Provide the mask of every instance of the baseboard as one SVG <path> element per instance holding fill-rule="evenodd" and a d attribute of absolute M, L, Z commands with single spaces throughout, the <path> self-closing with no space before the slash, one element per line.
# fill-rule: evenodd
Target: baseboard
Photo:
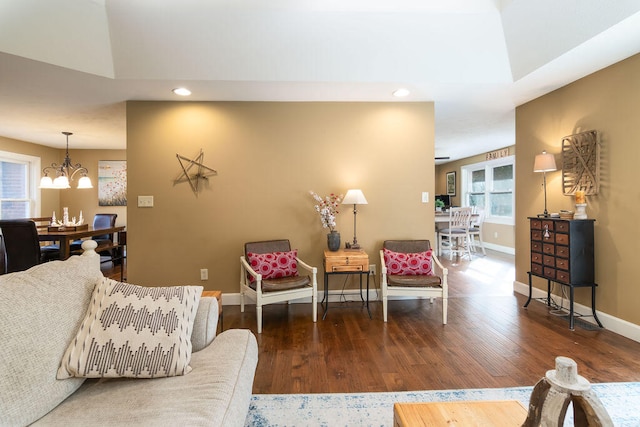
<path fill-rule="evenodd" d="M 360 293 L 357 289 L 348 289 L 343 291 L 335 290 L 329 290 L 329 302 L 354 301 L 362 301 Z M 223 305 L 240 305 L 240 293 L 226 294 L 223 294 Z M 380 288 L 369 289 L 369 302 L 382 301 L 382 296 Z M 389 296 L 388 300 L 394 300 L 415 299 L 420 298 L 429 299 L 429 297 L 401 296 Z M 311 298 L 303 298 L 291 301 L 291 303 L 311 303 Z M 320 302 L 324 297 L 323 291 L 318 291 L 318 301 Z M 256 304 L 252 299 L 247 297 L 245 301 L 246 304 Z M 366 300 L 366 291 L 363 291 L 363 296 Z"/>
<path fill-rule="evenodd" d="M 360 293 L 358 289 L 347 289 L 343 291 L 337 290 L 329 290 L 329 302 L 350 301 L 361 301 Z M 240 293 L 223 293 L 223 305 L 240 305 L 241 301 L 241 297 Z M 381 299 L 381 294 L 380 289 L 374 288 L 376 289 L 369 289 L 369 301 L 376 301 Z M 291 301 L 291 303 L 311 303 L 311 298 L 302 298 Z M 322 301 L 324 295 L 324 291 L 318 291 L 318 296 L 317 294 L 318 301 Z M 247 304 L 255 304 L 255 301 L 248 297 L 246 297 L 245 302 Z M 366 300 L 366 290 L 363 290 L 363 296 Z"/>
<path fill-rule="evenodd" d="M 509 247 L 485 242 L 484 245 L 486 249 L 490 249 L 495 251 L 513 255 L 515 255 L 515 248 L 513 247 Z M 481 248 L 477 247 L 477 250 L 481 252 Z"/>
<path fill-rule="evenodd" d="M 640 326 L 624 320 L 610 315 L 601 311 L 596 310 L 598 318 L 606 329 L 621 335 L 637 342 L 640 342 Z M 529 295 L 529 285 L 518 281 L 514 281 L 513 288 L 515 292 L 527 296 Z M 585 306 L 578 303 L 574 303 L 574 311 L 580 313 L 587 314 L 591 314 L 592 311 L 590 306 Z M 534 287 L 532 289 L 532 298 L 547 298 L 547 291 Z M 581 319 L 590 323 L 596 324 L 595 320 L 591 317 L 583 317 Z M 557 295 L 555 299 L 559 298 Z"/>

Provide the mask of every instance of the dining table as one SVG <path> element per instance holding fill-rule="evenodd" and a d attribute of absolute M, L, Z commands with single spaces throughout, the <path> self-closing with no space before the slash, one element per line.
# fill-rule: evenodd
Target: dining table
<path fill-rule="evenodd" d="M 73 227 L 68 228 L 62 227 L 55 229 L 51 228 L 38 230 L 38 236 L 40 241 L 55 241 L 59 242 L 60 250 L 60 259 L 64 260 L 70 257 L 71 253 L 70 246 L 73 241 L 85 238 L 89 238 L 95 236 L 110 234 L 117 234 L 125 230 L 125 226 L 119 226 L 100 228 L 90 227 L 78 230 Z"/>

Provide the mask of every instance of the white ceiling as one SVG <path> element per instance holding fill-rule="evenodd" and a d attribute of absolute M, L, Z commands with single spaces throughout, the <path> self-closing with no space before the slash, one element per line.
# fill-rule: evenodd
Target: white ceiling
<path fill-rule="evenodd" d="M 0 0 L 0 135 L 55 147 L 65 146 L 61 131 L 72 131 L 71 148 L 126 148 L 125 100 L 183 100 L 170 92 L 179 85 L 191 88 L 193 101 L 333 101 L 436 102 L 436 156 L 449 156 L 453 160 L 514 144 L 515 107 L 593 72 L 640 52 L 640 0 L 306 0 Z M 400 86 L 411 90 L 409 97 L 398 99 L 390 94 Z"/>

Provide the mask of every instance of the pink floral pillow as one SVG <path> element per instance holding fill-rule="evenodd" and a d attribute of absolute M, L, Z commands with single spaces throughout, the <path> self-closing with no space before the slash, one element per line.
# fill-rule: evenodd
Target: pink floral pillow
<path fill-rule="evenodd" d="M 425 252 L 415 253 L 399 253 L 383 248 L 383 255 L 388 274 L 397 275 L 433 275 L 432 262 L 432 251 L 430 250 Z"/>
<path fill-rule="evenodd" d="M 297 263 L 297 250 L 293 250 L 288 252 L 258 253 L 247 253 L 248 261 L 253 270 L 257 273 L 262 275 L 262 279 L 270 279 L 282 277 L 298 276 Z M 250 276 L 251 283 L 255 281 L 254 277 Z"/>

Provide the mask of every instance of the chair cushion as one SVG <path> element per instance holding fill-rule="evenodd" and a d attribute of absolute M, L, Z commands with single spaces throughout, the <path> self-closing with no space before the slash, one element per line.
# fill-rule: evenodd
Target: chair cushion
<path fill-rule="evenodd" d="M 75 337 L 70 342 L 62 359 L 57 378 L 83 377 L 87 378 L 116 377 L 153 378 L 187 374 L 192 369 L 189 365 L 192 351 L 191 334 L 203 286 L 145 287 L 115 281 L 108 278 L 102 278 L 95 288 L 84 319 Z"/>
<path fill-rule="evenodd" d="M 411 253 L 395 252 L 385 248 L 383 248 L 383 253 L 387 274 L 392 275 L 433 275 L 432 262 L 432 251 L 430 250 L 425 252 Z"/>
<path fill-rule="evenodd" d="M 311 282 L 309 276 L 291 276 L 285 277 L 262 280 L 262 284 L 261 286 L 262 292 L 270 292 L 287 290 L 301 288 L 309 286 Z M 250 283 L 250 287 L 255 290 L 258 282 Z"/>
<path fill-rule="evenodd" d="M 297 250 L 291 250 L 293 251 L 262 253 L 253 253 L 249 252 L 247 255 L 249 264 L 255 272 L 262 275 L 263 283 L 265 279 L 272 279 L 293 276 L 298 276 L 297 263 Z M 255 278 L 249 274 L 250 282 L 254 282 Z"/>
<path fill-rule="evenodd" d="M 387 286 L 406 287 L 440 287 L 441 283 L 440 277 L 432 275 L 387 275 Z"/>
<path fill-rule="evenodd" d="M 43 262 L 47 262 L 52 260 L 56 260 L 60 259 L 60 250 L 59 246 L 55 245 L 46 245 L 48 246 L 43 246 L 40 248 L 41 252 L 41 261 Z"/>
<path fill-rule="evenodd" d="M 450 229 L 446 228 L 448 229 L 443 229 L 438 231 L 442 234 L 458 234 L 463 235 L 467 234 L 467 231 L 462 229 Z"/>

